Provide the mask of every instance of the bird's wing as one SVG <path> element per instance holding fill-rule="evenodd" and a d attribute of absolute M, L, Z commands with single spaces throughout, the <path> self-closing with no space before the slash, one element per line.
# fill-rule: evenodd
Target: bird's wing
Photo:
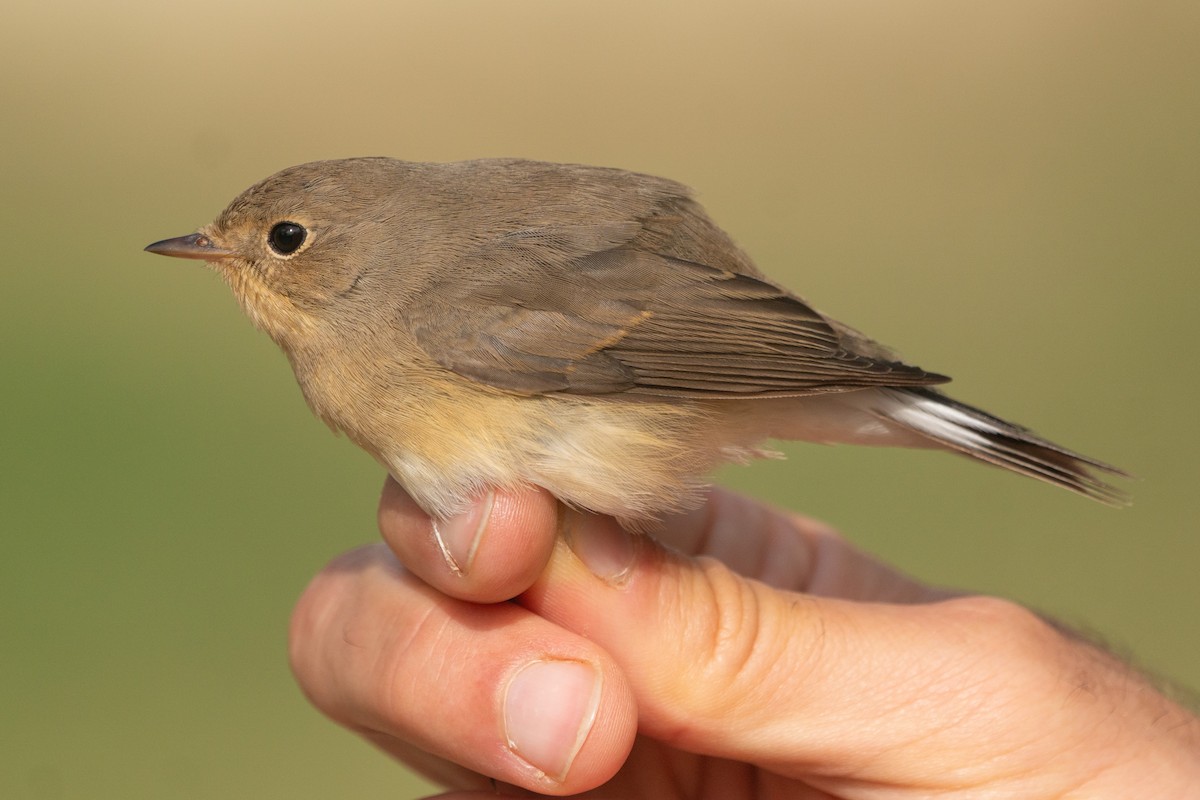
<path fill-rule="evenodd" d="M 866 354 L 822 316 L 798 298 L 760 278 L 640 249 L 634 242 L 639 227 L 634 223 L 521 230 L 489 243 L 456 265 L 414 300 L 406 313 L 417 343 L 439 364 L 467 378 L 520 393 L 633 394 L 713 399 L 791 396 L 875 386 L 918 386 L 946 382 L 947 378 L 892 360 Z"/>

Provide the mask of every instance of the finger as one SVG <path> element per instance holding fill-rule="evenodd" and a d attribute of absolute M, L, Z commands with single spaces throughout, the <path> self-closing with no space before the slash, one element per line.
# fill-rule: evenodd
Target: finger
<path fill-rule="evenodd" d="M 464 512 L 448 520 L 432 520 L 390 476 L 385 483 L 380 500 L 378 523 L 384 539 L 406 568 L 442 592 L 456 598 L 482 603 L 490 603 L 510 599 L 526 589 L 543 569 L 549 557 L 556 534 L 557 503 L 546 491 L 533 489 L 519 492 L 489 491 Z"/>
<path fill-rule="evenodd" d="M 298 603 L 291 626 L 290 659 L 299 684 L 315 706 L 340 723 L 363 734 L 384 749 L 442 779 L 463 780 L 446 762 L 513 784 L 552 795 L 584 791 L 608 780 L 625 760 L 636 732 L 636 711 L 626 682 L 606 653 L 585 638 L 565 631 L 513 604 L 477 605 L 446 597 L 404 570 L 383 545 L 359 549 L 331 563 L 308 587 Z M 465 782 L 463 788 L 478 788 L 480 782 Z"/>
<path fill-rule="evenodd" d="M 702 555 L 716 558 L 734 571 L 774 587 L 816 595 L 866 601 L 893 602 L 926 602 L 950 597 L 950 593 L 923 584 L 857 549 L 828 525 L 795 513 L 785 512 L 727 489 L 712 488 L 701 508 L 667 519 L 654 533 L 655 537 L 688 555 Z"/>
<path fill-rule="evenodd" d="M 1047 696 L 1061 687 L 1061 675 L 1032 666 L 1057 658 L 1057 635 L 1032 615 L 1002 601 L 975 598 L 919 605 L 856 603 L 779 591 L 737 575 L 712 558 L 687 558 L 625 533 L 608 518 L 579 514 L 568 527 L 569 545 L 558 546 L 545 574 L 520 600 L 531 610 L 570 630 L 583 631 L 615 659 L 633 687 L 642 733 L 689 752 L 753 763 L 794 778 L 819 779 L 840 773 L 862 781 L 902 784 L 918 764 L 928 776 L 930 793 L 958 786 L 961 763 L 974 764 L 981 781 L 1003 768 L 1028 769 L 1022 746 L 1010 753 L 996 722 L 1012 720 L 1010 706 L 1023 707 L 1049 699 L 1059 707 L 1073 699 Z M 979 760 L 980 742 L 997 744 L 997 757 Z"/>

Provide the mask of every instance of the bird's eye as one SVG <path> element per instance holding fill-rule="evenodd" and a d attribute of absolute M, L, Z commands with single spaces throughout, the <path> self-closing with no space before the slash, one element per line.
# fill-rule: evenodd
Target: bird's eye
<path fill-rule="evenodd" d="M 295 223 L 286 221 L 278 223 L 271 228 L 268 238 L 271 248 L 280 255 L 287 255 L 296 251 L 304 243 L 307 233 L 305 228 Z"/>

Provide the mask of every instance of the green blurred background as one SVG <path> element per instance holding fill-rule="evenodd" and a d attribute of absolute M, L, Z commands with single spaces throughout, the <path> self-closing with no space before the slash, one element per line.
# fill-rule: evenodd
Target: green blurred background
<path fill-rule="evenodd" d="M 726 482 L 834 522 L 860 544 L 928 580 L 1014 597 L 1100 635 L 1153 673 L 1200 688 L 1200 555 L 1196 409 L 1200 230 L 1200 4 L 1126 0 L 963 2 L 256 2 L 60 4 L 9 0 L 0 32 L 2 169 L 0 543 L 0 797 L 46 798 L 406 797 L 421 791 L 399 768 L 307 707 L 286 670 L 285 633 L 290 606 L 309 578 L 333 554 L 375 537 L 373 512 L 382 475 L 375 463 L 309 416 L 283 357 L 246 321 L 214 273 L 140 252 L 149 241 L 193 231 L 254 180 L 301 160 L 372 154 L 428 161 L 506 155 L 613 165 L 671 176 L 694 186 L 712 213 L 772 275 L 926 367 L 955 375 L 955 394 L 1140 475 L 1132 509 L 1120 511 L 940 454 L 787 446 L 790 460 L 724 472 Z"/>

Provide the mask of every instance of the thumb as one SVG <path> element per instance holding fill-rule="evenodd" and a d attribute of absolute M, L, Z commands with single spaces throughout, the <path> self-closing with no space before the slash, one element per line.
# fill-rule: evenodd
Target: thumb
<path fill-rule="evenodd" d="M 1030 766 L 1011 762 L 1028 751 L 997 727 L 997 719 L 1010 724 L 1012 737 L 1027 733 L 1011 710 L 1017 697 L 1030 707 L 1062 689 L 1057 676 L 1029 666 L 1046 657 L 1059 638 L 1053 629 L 1016 605 L 987 598 L 964 598 L 924 604 L 863 603 L 780 590 L 736 574 L 711 557 L 692 558 L 659 546 L 653 539 L 624 533 L 611 518 L 569 513 L 565 542 L 558 543 L 547 569 L 520 601 L 535 613 L 596 642 L 614 658 L 634 690 L 640 733 L 689 752 L 750 763 L 793 778 L 832 780 L 825 790 L 849 780 L 947 791 L 991 782 Z M 996 758 L 980 759 L 980 742 L 994 742 Z"/>

